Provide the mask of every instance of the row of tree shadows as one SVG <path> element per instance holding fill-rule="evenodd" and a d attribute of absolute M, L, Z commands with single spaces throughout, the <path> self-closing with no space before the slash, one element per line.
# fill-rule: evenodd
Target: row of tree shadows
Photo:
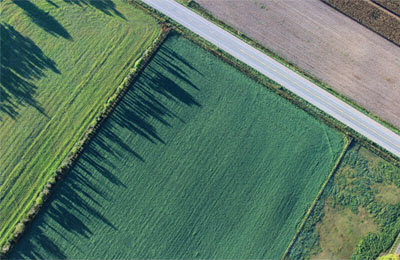
<path fill-rule="evenodd" d="M 187 89 L 194 88 L 196 93 L 200 89 L 191 82 L 185 70 L 195 71 L 201 75 L 188 61 L 169 48 L 164 45 L 143 72 L 137 82 L 133 84 L 110 117 L 104 122 L 101 128 L 72 169 L 43 208 L 41 214 L 34 220 L 27 233 L 16 246 L 9 256 L 13 259 L 28 258 L 32 259 L 53 258 L 62 259 L 67 258 L 67 254 L 61 246 L 57 243 L 58 239 L 65 240 L 69 246 L 68 250 L 81 250 L 78 248 L 84 248 L 87 241 L 96 231 L 91 229 L 88 224 L 94 219 L 103 223 L 113 230 L 118 230 L 118 227 L 114 226 L 111 219 L 107 219 L 99 209 L 103 207 L 101 201 L 109 201 L 116 200 L 112 193 L 100 188 L 115 186 L 125 189 L 130 184 L 122 182 L 118 176 L 118 166 L 111 162 L 128 156 L 140 163 L 146 163 L 146 159 L 137 152 L 140 148 L 124 141 L 118 134 L 117 128 L 128 130 L 131 136 L 136 136 L 154 144 L 163 145 L 167 143 L 157 131 L 155 123 L 172 128 L 171 119 L 177 119 L 184 123 L 175 112 L 168 108 L 168 103 L 178 103 L 184 106 L 192 106 L 201 107 L 200 103 L 187 90 L 176 84 L 172 78 L 179 79 Z M 82 242 L 77 246 L 67 238 L 72 236 L 79 236 Z M 48 229 L 57 234 L 55 240 L 48 236 Z M 50 217 L 54 221 L 47 221 Z M 47 254 L 42 254 L 43 250 Z"/>
<path fill-rule="evenodd" d="M 45 55 L 39 46 L 34 43 L 30 38 L 23 35 L 12 26 L 5 23 L 0 23 L 1 43 L 0 85 L 0 122 L 2 118 L 1 114 L 7 115 L 11 118 L 15 120 L 18 115 L 18 111 L 21 106 L 29 105 L 37 109 L 40 113 L 44 114 L 44 110 L 35 98 L 37 87 L 32 81 L 45 77 L 44 71 L 49 70 L 55 73 L 60 74 L 55 62 Z M 13 0 L 13 3 L 24 11 L 31 21 L 48 33 L 57 37 L 61 37 L 68 40 L 72 40 L 71 36 L 65 28 L 52 16 L 35 5 L 35 1 L 23 0 Z M 93 7 L 108 15 L 112 16 L 116 15 L 124 19 L 126 18 L 115 8 L 115 3 L 110 0 L 62 0 L 70 5 L 77 5 L 82 7 L 89 6 Z M 59 6 L 51 0 L 45 0 L 57 9 Z"/>

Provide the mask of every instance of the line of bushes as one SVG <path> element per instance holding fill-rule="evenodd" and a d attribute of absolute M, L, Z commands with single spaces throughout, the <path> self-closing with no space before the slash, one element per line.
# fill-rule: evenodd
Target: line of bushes
<path fill-rule="evenodd" d="M 313 75 L 309 72 L 299 67 L 295 64 L 279 55 L 275 52 L 256 41 L 251 38 L 244 33 L 236 29 L 215 17 L 209 11 L 205 9 L 201 6 L 194 0 L 176 0 L 179 2 L 205 18 L 210 21 L 244 41 L 248 44 L 262 52 L 273 58 L 285 66 L 296 72 L 328 92 L 350 105 L 361 112 L 370 117 L 389 128 L 395 133 L 400 134 L 400 129 L 396 127 L 389 122 L 383 119 L 359 105 L 353 100 L 337 92 L 317 77 Z"/>
<path fill-rule="evenodd" d="M 25 216 L 22 221 L 17 224 L 11 236 L 6 243 L 2 246 L 0 254 L 0 259 L 3 259 L 15 243 L 19 240 L 50 196 L 56 188 L 58 183 L 63 179 L 83 152 L 85 148 L 90 142 L 95 135 L 102 124 L 106 120 L 130 87 L 139 76 L 148 63 L 154 55 L 160 46 L 165 40 L 169 34 L 170 28 L 162 24 L 161 27 L 161 33 L 151 45 L 150 47 L 143 52 L 122 82 L 108 99 L 104 105 L 101 111 L 71 150 L 69 154 L 49 179 L 41 192 L 38 194 L 34 204 Z"/>
<path fill-rule="evenodd" d="M 315 210 L 316 206 L 320 200 L 325 191 L 325 189 L 333 177 L 339 166 L 341 162 L 343 157 L 346 152 L 352 141 L 351 137 L 346 136 L 345 140 L 346 140 L 344 147 L 335 164 L 327 178 L 313 202 L 308 210 L 299 227 L 291 242 L 290 242 L 288 247 L 284 253 L 281 259 L 287 259 L 289 253 L 304 227 L 309 218 L 315 215 L 311 213 Z M 320 210 L 322 209 L 318 209 L 316 210 Z"/>
<path fill-rule="evenodd" d="M 372 0 L 372 1 L 381 6 L 385 8 L 398 16 L 400 16 L 400 1 L 398 0 Z"/>
<path fill-rule="evenodd" d="M 357 132 L 316 107 L 288 90 L 246 64 L 227 53 L 194 33 L 163 14 L 157 10 L 139 0 L 129 0 L 129 2 L 142 9 L 163 23 L 168 23 L 174 30 L 176 32 L 187 38 L 226 62 L 246 74 L 254 80 L 281 96 L 288 100 L 295 105 L 304 110 L 319 120 L 353 138 L 357 141 L 370 148 L 374 152 L 378 154 L 382 157 L 396 165 L 400 165 L 399 159 L 384 149 L 363 136 Z"/>
<path fill-rule="evenodd" d="M 400 19 L 379 6 L 370 1 L 360 0 L 321 0 L 325 3 L 329 5 L 363 25 L 399 46 L 400 46 Z"/>

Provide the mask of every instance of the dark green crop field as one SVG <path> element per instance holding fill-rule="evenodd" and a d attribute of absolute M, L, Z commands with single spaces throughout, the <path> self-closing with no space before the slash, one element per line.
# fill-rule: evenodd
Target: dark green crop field
<path fill-rule="evenodd" d="M 66 0 L 40 0 L 36 1 L 18 0 L 1 0 L 1 73 L 0 96 L 0 210 L 0 246 L 4 243 L 14 229 L 16 224 L 30 208 L 49 177 L 61 163 L 109 97 L 127 75 L 130 68 L 141 54 L 159 35 L 160 29 L 154 19 L 146 14 L 119 0 L 114 1 Z"/>
<path fill-rule="evenodd" d="M 222 258 L 226 259 L 259 258 L 280 258 L 296 232 L 299 224 L 330 172 L 344 146 L 343 135 L 326 126 L 209 53 L 184 38 L 172 36 L 163 45 L 93 140 L 26 234 L 12 251 L 11 258 L 131 259 L 136 258 Z"/>

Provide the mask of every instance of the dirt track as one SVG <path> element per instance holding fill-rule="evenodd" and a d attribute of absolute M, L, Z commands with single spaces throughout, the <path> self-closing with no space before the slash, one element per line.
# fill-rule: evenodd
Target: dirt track
<path fill-rule="evenodd" d="M 362 106 L 400 128 L 400 48 L 378 35 L 318 0 L 308 0 L 304 1 L 292 0 L 279 1 L 265 0 L 195 0 L 202 6 L 212 12 L 215 16 L 233 26 L 324 81 L 337 91 L 354 100 Z"/>

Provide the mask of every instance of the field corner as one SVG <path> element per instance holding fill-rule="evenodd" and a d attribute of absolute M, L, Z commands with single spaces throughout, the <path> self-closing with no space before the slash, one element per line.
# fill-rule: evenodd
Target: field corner
<path fill-rule="evenodd" d="M 351 143 L 353 142 L 353 138 L 347 135 L 345 135 L 345 139 L 344 137 L 345 143 L 343 149 L 338 158 L 334 166 L 331 171 L 326 180 L 323 184 L 319 192 L 308 210 L 303 219 L 298 229 L 281 258 L 283 260 L 288 259 L 287 256 L 297 239 L 305 224 L 308 218 L 315 207 L 317 203 L 320 199 L 325 189 L 329 182 L 333 177 L 335 173 L 339 167 L 342 160 Z"/>

